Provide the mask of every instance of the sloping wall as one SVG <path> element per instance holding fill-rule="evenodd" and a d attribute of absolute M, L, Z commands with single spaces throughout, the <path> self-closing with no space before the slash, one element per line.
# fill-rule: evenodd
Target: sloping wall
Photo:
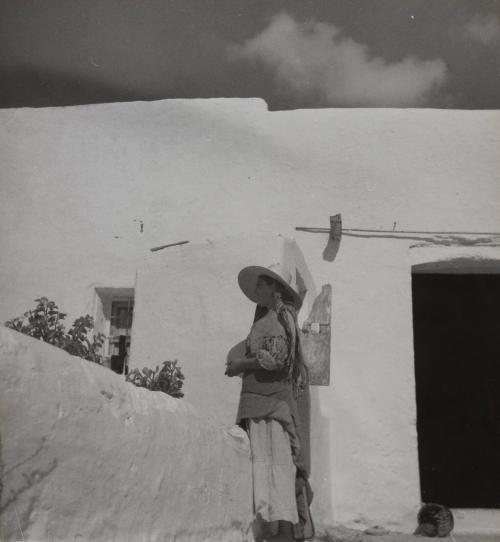
<path fill-rule="evenodd" d="M 137 388 L 109 370 L 67 354 L 63 351 L 0 326 L 0 438 L 0 463 L 2 474 L 0 517 L 0 539 L 5 540 L 86 540 L 99 541 L 126 540 L 162 541 L 246 541 L 251 517 L 251 472 L 248 442 L 245 435 L 235 436 L 207 422 L 206 418 L 184 400 L 176 400 L 162 393 Z"/>

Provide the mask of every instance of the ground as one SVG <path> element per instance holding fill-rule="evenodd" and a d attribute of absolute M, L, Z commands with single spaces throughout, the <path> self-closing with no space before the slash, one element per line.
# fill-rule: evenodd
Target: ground
<path fill-rule="evenodd" d="M 382 534 L 367 534 L 363 532 L 339 526 L 333 527 L 318 527 L 316 530 L 316 536 L 313 542 L 424 542 L 440 540 L 455 542 L 499 542 L 499 535 L 461 534 L 453 534 L 447 537 L 439 539 L 417 536 L 409 534 L 393 532 L 389 532 Z"/>

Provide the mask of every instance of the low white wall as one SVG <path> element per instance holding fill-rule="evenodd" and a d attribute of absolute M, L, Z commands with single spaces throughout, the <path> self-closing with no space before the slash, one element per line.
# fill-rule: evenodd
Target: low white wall
<path fill-rule="evenodd" d="M 123 540 L 166 541 L 245 541 L 251 518 L 251 473 L 248 442 L 206 422 L 206 418 L 186 401 L 174 399 L 162 393 L 137 388 L 109 370 L 67 354 L 63 351 L 8 329 L 0 328 L 0 417 L 2 489 L 1 495 L 0 536 L 1 540 L 83 540 L 102 541 Z"/>

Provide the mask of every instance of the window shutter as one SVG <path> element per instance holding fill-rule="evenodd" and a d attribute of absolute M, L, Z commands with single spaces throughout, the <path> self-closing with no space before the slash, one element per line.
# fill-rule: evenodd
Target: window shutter
<path fill-rule="evenodd" d="M 322 286 L 320 294 L 316 297 L 311 312 L 302 327 L 301 334 L 303 351 L 306 364 L 309 370 L 310 385 L 319 385 L 328 386 L 330 383 L 330 363 L 331 341 L 331 311 L 332 289 L 331 285 L 327 284 Z"/>

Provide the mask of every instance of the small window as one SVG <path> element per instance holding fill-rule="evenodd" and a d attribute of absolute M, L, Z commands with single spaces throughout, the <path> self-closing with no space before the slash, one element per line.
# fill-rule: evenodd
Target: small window
<path fill-rule="evenodd" d="M 130 349 L 134 302 L 134 290 L 130 288 L 96 288 L 97 300 L 97 307 L 95 321 L 95 333 L 103 333 L 105 337 L 102 353 L 104 360 L 104 364 L 119 374 L 128 374 L 128 361 Z"/>

